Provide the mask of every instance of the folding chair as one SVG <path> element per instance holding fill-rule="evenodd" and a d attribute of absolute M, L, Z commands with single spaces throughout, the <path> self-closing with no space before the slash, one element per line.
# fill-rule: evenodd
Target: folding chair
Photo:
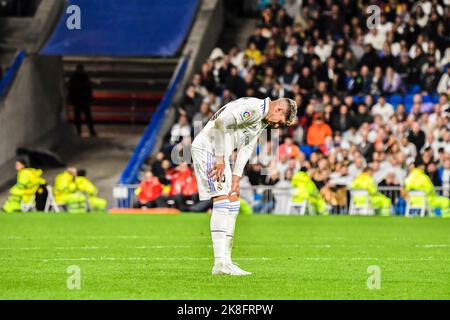
<path fill-rule="evenodd" d="M 88 193 L 86 192 L 82 192 L 85 197 L 85 203 L 86 211 L 91 213 L 92 209 L 90 201 L 90 197 Z"/>
<path fill-rule="evenodd" d="M 425 192 L 416 190 L 411 190 L 413 191 L 408 191 L 408 196 L 405 213 L 405 217 L 410 217 L 410 211 L 413 210 L 417 210 L 419 211 L 419 215 L 420 217 L 424 217 L 426 213 L 431 216 L 431 208 L 429 207 L 427 198 Z"/>
<path fill-rule="evenodd" d="M 61 211 L 59 206 L 56 201 L 54 196 L 53 191 L 51 186 L 47 185 L 47 189 L 48 193 L 46 203 L 45 205 L 44 212 L 48 212 L 52 210 L 56 212 L 60 212 Z"/>
<path fill-rule="evenodd" d="M 274 214 L 289 214 L 291 199 L 292 199 L 293 191 L 289 189 L 288 190 L 284 189 L 280 189 L 274 188 L 272 192 L 275 198 L 275 207 L 273 211 Z"/>
<path fill-rule="evenodd" d="M 369 194 L 367 190 L 359 190 L 353 189 L 355 190 L 350 190 L 350 196 L 351 194 L 349 209 L 349 215 L 374 215 L 374 211 L 370 203 L 370 198 Z"/>
<path fill-rule="evenodd" d="M 25 212 L 36 211 L 35 196 L 33 195 L 30 200 L 30 201 L 26 203 L 27 202 L 21 201 L 20 205 L 21 209 L 21 212 Z"/>
<path fill-rule="evenodd" d="M 293 202 L 291 200 L 289 207 L 289 214 L 293 214 L 304 215 L 307 211 L 310 215 L 312 213 L 312 209 L 308 200 L 306 199 L 303 200 L 303 201 L 299 203 Z"/>

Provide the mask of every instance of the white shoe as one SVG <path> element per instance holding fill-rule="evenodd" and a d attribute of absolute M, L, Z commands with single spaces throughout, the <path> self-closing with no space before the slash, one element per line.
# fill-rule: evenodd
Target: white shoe
<path fill-rule="evenodd" d="M 212 273 L 214 275 L 225 275 L 240 276 L 244 276 L 251 275 L 251 273 L 243 270 L 236 265 L 232 263 L 217 263 L 213 266 Z"/>
<path fill-rule="evenodd" d="M 232 269 L 229 264 L 221 263 L 215 263 L 212 270 L 212 275 L 231 275 L 232 273 Z"/>
<path fill-rule="evenodd" d="M 231 263 L 230 265 L 232 270 L 233 270 L 233 275 L 246 276 L 251 275 L 252 273 L 241 269 L 240 267 L 235 264 Z"/>

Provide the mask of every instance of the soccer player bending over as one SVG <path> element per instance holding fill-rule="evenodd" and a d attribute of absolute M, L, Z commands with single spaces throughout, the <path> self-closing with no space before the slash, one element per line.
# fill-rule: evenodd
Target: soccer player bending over
<path fill-rule="evenodd" d="M 252 274 L 241 269 L 232 262 L 231 255 L 236 219 L 239 211 L 239 182 L 244 168 L 251 155 L 260 135 L 267 126 L 274 128 L 293 125 L 296 117 L 297 106 L 294 100 L 284 98 L 272 101 L 268 98 L 263 100 L 255 98 L 242 98 L 227 104 L 216 112 L 192 143 L 192 157 L 198 185 L 200 200 L 213 199 L 213 206 L 210 224 L 215 262 L 212 271 L 212 275 L 247 275 Z M 230 157 L 235 149 L 237 149 L 237 157 L 232 171 L 230 165 Z"/>

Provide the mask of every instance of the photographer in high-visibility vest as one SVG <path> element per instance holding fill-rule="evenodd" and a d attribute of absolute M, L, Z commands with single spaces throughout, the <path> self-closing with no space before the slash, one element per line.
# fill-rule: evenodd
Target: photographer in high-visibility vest
<path fill-rule="evenodd" d="M 81 169 L 77 171 L 77 176 L 75 177 L 75 181 L 76 187 L 78 192 L 82 192 L 88 199 L 91 211 L 104 211 L 106 208 L 107 202 L 105 199 L 98 197 L 98 190 L 94 184 L 86 177 L 86 170 Z"/>
<path fill-rule="evenodd" d="M 404 187 L 404 196 L 408 197 L 407 191 L 423 191 L 427 198 L 428 205 L 433 209 L 441 209 L 441 216 L 444 218 L 450 218 L 450 199 L 444 196 L 437 195 L 433 184 L 430 178 L 425 173 L 421 167 L 418 167 L 411 170 L 411 171 L 405 180 Z M 413 198 L 408 201 L 421 201 L 421 199 L 416 199 Z"/>
<path fill-rule="evenodd" d="M 77 186 L 75 182 L 75 178 L 77 175 L 77 169 L 73 167 L 68 167 L 65 171 L 57 175 L 55 179 L 54 191 L 55 199 L 58 205 L 63 205 L 68 212 L 84 212 L 87 210 L 86 203 L 86 196 L 80 192 L 77 192 Z"/>
<path fill-rule="evenodd" d="M 22 210 L 21 203 L 29 204 L 30 202 L 34 201 L 34 195 L 41 185 L 45 184 L 45 180 L 41 177 L 43 173 L 41 169 L 28 168 L 26 161 L 22 159 L 18 159 L 15 164 L 15 167 L 17 171 L 17 181 L 15 185 L 9 189 L 10 194 L 8 198 L 3 207 L 3 211 L 8 213 L 15 212 L 19 212 Z"/>
<path fill-rule="evenodd" d="M 314 210 L 318 213 L 324 215 L 328 215 L 329 213 L 326 203 L 322 196 L 320 194 L 315 184 L 311 178 L 306 171 L 306 168 L 303 168 L 292 176 L 292 187 L 296 188 L 296 192 L 293 197 L 293 203 L 300 203 L 307 200 Z"/>
<path fill-rule="evenodd" d="M 377 185 L 372 177 L 373 171 L 371 167 L 367 167 L 351 182 L 351 189 L 364 190 L 368 192 L 371 205 L 380 215 L 385 216 L 389 216 L 391 209 L 391 199 L 377 191 Z M 357 198 L 353 200 L 358 204 L 358 201 L 365 202 L 365 199 L 359 199 Z"/>

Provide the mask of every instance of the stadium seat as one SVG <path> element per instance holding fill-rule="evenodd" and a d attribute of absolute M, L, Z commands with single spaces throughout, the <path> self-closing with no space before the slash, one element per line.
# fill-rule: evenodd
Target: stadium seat
<path fill-rule="evenodd" d="M 274 188 L 272 192 L 275 198 L 275 203 L 274 214 L 285 214 L 289 212 L 289 208 L 290 202 L 295 191 L 296 190 L 288 190 L 276 188 Z"/>
<path fill-rule="evenodd" d="M 432 102 L 432 96 L 430 95 L 426 95 L 422 96 L 422 99 L 423 103 L 428 103 Z"/>
<path fill-rule="evenodd" d="M 405 103 L 405 110 L 408 114 L 412 108 L 412 103 Z"/>
<path fill-rule="evenodd" d="M 425 192 L 421 191 L 415 191 L 417 190 L 413 191 L 409 191 L 408 194 L 408 198 L 405 211 L 405 217 L 410 217 L 410 214 L 411 210 L 418 210 L 419 212 L 419 216 L 424 218 L 425 214 L 432 215 L 431 213 L 432 209 L 428 206 L 428 201 Z"/>
<path fill-rule="evenodd" d="M 36 209 L 35 201 L 35 197 L 33 196 L 32 196 L 29 202 L 27 202 L 21 201 L 20 208 L 21 206 L 21 212 L 26 212 L 35 211 Z"/>
<path fill-rule="evenodd" d="M 309 145 L 301 145 L 300 148 L 300 150 L 304 153 L 307 160 L 309 160 L 310 156 L 314 150 L 314 147 Z"/>
<path fill-rule="evenodd" d="M 388 97 L 387 101 L 393 105 L 397 105 L 403 103 L 404 100 L 403 95 L 395 94 Z"/>
<path fill-rule="evenodd" d="M 54 211 L 56 212 L 60 212 L 61 210 L 55 199 L 53 191 L 51 186 L 47 185 L 47 189 L 48 195 L 47 193 L 47 198 L 44 210 L 44 212 Z"/>
<path fill-rule="evenodd" d="M 412 94 L 407 94 L 404 98 L 405 105 L 406 104 L 411 103 L 411 104 L 413 103 L 413 99 L 414 95 Z"/>
<path fill-rule="evenodd" d="M 355 95 L 354 97 L 353 95 L 353 100 L 355 104 L 359 104 L 364 102 L 364 97 L 362 96 Z"/>
<path fill-rule="evenodd" d="M 299 203 L 293 202 L 291 201 L 288 208 L 288 213 L 289 215 L 293 214 L 304 215 L 307 211 L 309 215 L 314 214 L 314 211 L 309 202 L 307 199 L 304 199 L 303 201 Z"/>
<path fill-rule="evenodd" d="M 417 85 L 412 85 L 408 90 L 408 94 L 413 94 L 420 93 L 421 91 L 420 85 L 415 84 Z"/>
<path fill-rule="evenodd" d="M 370 203 L 370 198 L 369 194 L 367 190 L 360 190 L 352 189 L 354 190 L 350 190 L 350 197 L 351 195 L 349 210 L 349 215 L 374 215 L 374 211 Z"/>

